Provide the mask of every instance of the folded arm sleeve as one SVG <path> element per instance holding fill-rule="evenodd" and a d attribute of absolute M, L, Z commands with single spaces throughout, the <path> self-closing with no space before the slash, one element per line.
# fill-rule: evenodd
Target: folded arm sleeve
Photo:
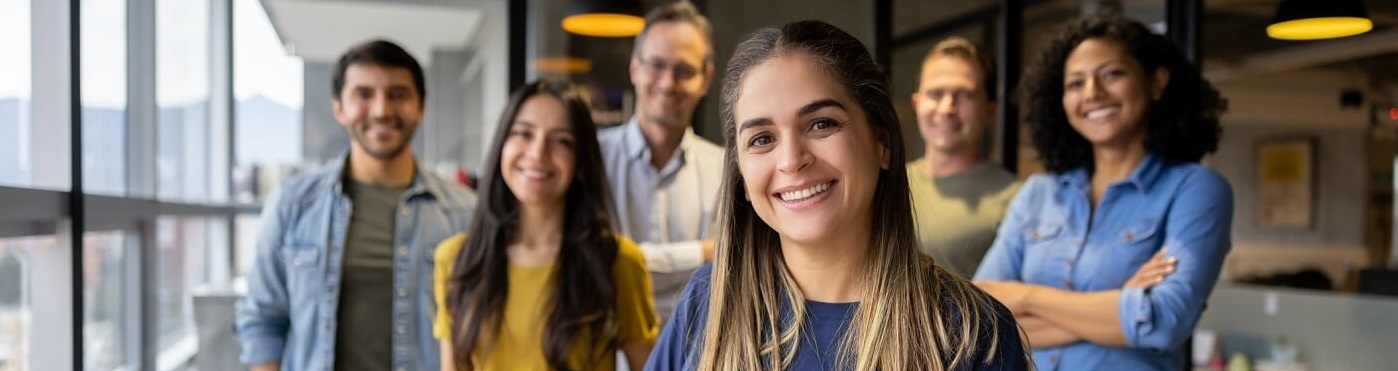
<path fill-rule="evenodd" d="M 1120 319 L 1124 337 L 1129 347 L 1161 350 L 1180 345 L 1191 335 L 1205 304 L 1219 276 L 1224 259 L 1231 247 L 1231 221 L 1233 213 L 1233 200 L 1230 186 L 1221 176 L 1209 170 L 1201 170 L 1185 180 L 1165 218 L 1165 245 L 1171 249 L 1169 255 L 1178 259 L 1175 272 L 1167 276 L 1163 282 L 1149 289 L 1129 288 L 1122 290 L 1119 303 Z"/>
<path fill-rule="evenodd" d="M 702 240 L 692 240 L 667 243 L 639 243 L 639 250 L 644 256 L 647 268 L 654 272 L 667 273 L 690 270 L 698 267 L 704 263 Z"/>

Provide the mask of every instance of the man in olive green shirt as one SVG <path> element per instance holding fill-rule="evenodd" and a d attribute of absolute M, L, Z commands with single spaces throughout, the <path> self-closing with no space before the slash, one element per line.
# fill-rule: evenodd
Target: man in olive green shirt
<path fill-rule="evenodd" d="M 357 44 L 340 57 L 331 77 L 332 114 L 349 136 L 348 151 L 319 170 L 286 180 L 264 207 L 253 265 L 248 274 L 246 295 L 238 301 L 236 320 L 241 349 L 240 361 L 254 371 L 434 371 L 440 369 L 440 346 L 430 331 L 435 308 L 432 286 L 435 247 L 446 238 L 468 227 L 477 202 L 474 193 L 423 170 L 411 147 L 412 137 L 422 123 L 426 93 L 425 74 L 416 59 L 402 47 L 383 39 Z"/>
<path fill-rule="evenodd" d="M 994 74 L 989 59 L 978 46 L 964 38 L 954 37 L 939 43 L 929 52 L 922 65 L 919 88 L 912 96 L 912 104 L 917 115 L 918 129 L 925 143 L 925 156 L 906 164 L 922 252 L 933 257 L 937 264 L 970 278 L 996 237 L 996 230 L 1019 186 L 1015 176 L 987 160 L 983 144 L 995 111 Z"/>
<path fill-rule="evenodd" d="M 335 370 L 364 370 L 390 366 L 393 335 L 391 322 L 384 319 L 392 317 L 392 306 L 394 291 L 394 271 L 395 221 L 399 203 L 408 188 L 406 185 L 392 186 L 367 183 L 347 177 L 342 182 L 344 193 L 349 196 L 351 206 L 349 227 L 345 232 L 339 312 L 339 324 L 335 344 Z"/>

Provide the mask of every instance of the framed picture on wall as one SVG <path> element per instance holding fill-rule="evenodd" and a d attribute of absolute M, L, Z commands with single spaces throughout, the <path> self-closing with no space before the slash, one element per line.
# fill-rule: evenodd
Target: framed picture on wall
<path fill-rule="evenodd" d="M 1315 187 L 1316 138 L 1312 137 L 1288 137 L 1261 140 L 1256 144 L 1255 160 L 1256 178 L 1255 223 L 1259 228 L 1300 230 L 1308 230 L 1314 227 Z"/>

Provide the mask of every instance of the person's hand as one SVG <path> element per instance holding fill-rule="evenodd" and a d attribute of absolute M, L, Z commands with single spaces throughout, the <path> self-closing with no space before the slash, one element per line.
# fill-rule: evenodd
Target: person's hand
<path fill-rule="evenodd" d="M 1015 281 L 988 281 L 978 280 L 974 282 L 978 287 L 992 296 L 1006 306 L 1014 315 L 1018 316 L 1027 312 L 1027 298 L 1035 291 L 1036 286 Z"/>
<path fill-rule="evenodd" d="M 280 371 L 280 364 L 276 362 L 268 363 L 252 365 L 250 368 L 250 371 Z"/>
<path fill-rule="evenodd" d="M 714 240 L 703 240 L 701 244 L 703 255 L 704 262 L 712 262 L 715 256 L 714 249 Z"/>
<path fill-rule="evenodd" d="M 1139 268 L 1131 278 L 1124 284 L 1124 288 L 1140 287 L 1147 288 L 1151 287 L 1162 282 L 1164 278 L 1175 271 L 1175 267 L 1177 262 L 1176 258 L 1167 256 L 1168 247 L 1163 248 L 1147 262 Z"/>

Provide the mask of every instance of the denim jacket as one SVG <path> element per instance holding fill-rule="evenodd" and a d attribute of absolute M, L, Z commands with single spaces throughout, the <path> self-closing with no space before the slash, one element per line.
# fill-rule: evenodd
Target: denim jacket
<path fill-rule="evenodd" d="M 1195 163 L 1167 163 L 1151 154 L 1125 179 L 1109 185 L 1094 211 L 1090 203 L 1091 179 L 1086 169 L 1032 176 L 1013 200 L 996 240 L 977 271 L 975 279 L 1017 281 L 1079 292 L 1121 291 L 1117 309 L 1126 347 L 1107 346 L 1083 341 L 1056 347 L 1032 350 L 1037 370 L 1180 370 L 1184 365 L 1184 342 L 1190 337 L 1221 271 L 1225 257 L 1231 247 L 1232 193 L 1229 183 L 1217 172 Z M 1168 256 L 1178 259 L 1175 270 L 1151 288 L 1122 288 L 1127 280 L 1159 250 L 1168 246 Z"/>
<path fill-rule="evenodd" d="M 343 190 L 341 179 L 347 156 L 342 156 L 329 166 L 312 174 L 288 180 L 264 207 L 254 261 L 248 274 L 248 294 L 237 302 L 236 327 L 242 348 L 240 359 L 245 365 L 280 362 L 284 371 L 328 371 L 333 368 L 337 318 L 345 238 L 351 214 L 352 201 Z M 439 370 L 439 348 L 431 332 L 435 311 L 432 281 L 435 249 L 440 241 L 466 228 L 476 203 L 475 195 L 468 190 L 419 171 L 399 202 L 394 234 L 395 246 L 394 274 L 395 290 L 391 318 L 393 329 L 393 371 Z"/>

